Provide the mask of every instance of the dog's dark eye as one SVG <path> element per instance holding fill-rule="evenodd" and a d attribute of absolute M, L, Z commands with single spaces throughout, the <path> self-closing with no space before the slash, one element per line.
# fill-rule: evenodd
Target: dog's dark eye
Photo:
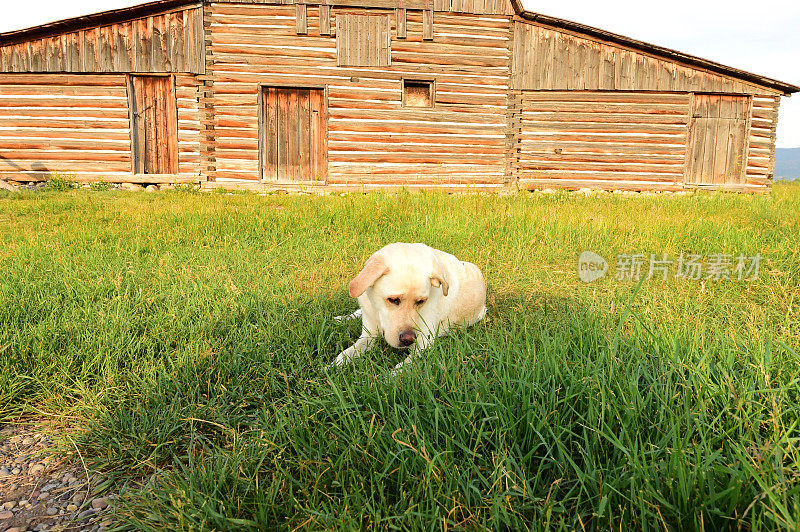
<path fill-rule="evenodd" d="M 425 299 L 421 299 L 416 301 L 416 305 L 419 306 L 423 305 L 426 301 Z"/>
<path fill-rule="evenodd" d="M 392 304 L 396 306 L 399 306 L 400 304 L 400 299 L 398 298 L 387 298 L 387 301 Z"/>

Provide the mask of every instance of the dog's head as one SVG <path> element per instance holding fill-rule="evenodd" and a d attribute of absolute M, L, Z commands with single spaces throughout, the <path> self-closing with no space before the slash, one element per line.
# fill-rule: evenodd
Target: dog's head
<path fill-rule="evenodd" d="M 421 310 L 427 305 L 440 305 L 440 298 L 448 296 L 449 285 L 433 253 L 426 246 L 397 244 L 385 247 L 371 256 L 360 273 L 350 282 L 349 292 L 352 297 L 367 296 L 381 331 L 387 343 L 395 348 L 410 347 L 416 342 L 417 330 L 422 324 Z"/>

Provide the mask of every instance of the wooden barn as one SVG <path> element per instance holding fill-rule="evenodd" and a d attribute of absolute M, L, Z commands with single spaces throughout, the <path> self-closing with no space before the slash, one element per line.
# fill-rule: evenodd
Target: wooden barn
<path fill-rule="evenodd" d="M 355 190 L 386 187 L 477 188 L 591 188 L 641 190 L 678 190 L 701 187 L 749 191 L 768 191 L 772 180 L 779 98 L 800 91 L 799 87 L 565 20 L 525 11 L 518 0 L 160 0 L 141 5 L 57 22 L 0 35 L 0 180 L 23 182 L 48 180 L 55 172 L 83 182 L 200 183 L 205 187 Z"/>

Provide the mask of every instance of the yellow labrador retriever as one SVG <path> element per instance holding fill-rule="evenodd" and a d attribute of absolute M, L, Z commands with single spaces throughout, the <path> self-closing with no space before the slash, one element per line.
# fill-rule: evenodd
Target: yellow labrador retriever
<path fill-rule="evenodd" d="M 351 317 L 362 317 L 362 334 L 355 344 L 338 355 L 333 364 L 342 365 L 359 356 L 371 348 L 381 334 L 389 345 L 396 348 L 409 348 L 413 353 L 396 366 L 396 371 L 412 360 L 412 356 L 421 352 L 431 346 L 436 336 L 443 336 L 452 326 L 469 326 L 479 321 L 486 315 L 486 284 L 480 269 L 472 263 L 460 261 L 454 256 L 420 243 L 392 243 L 377 251 L 367 260 L 363 269 L 349 284 L 349 295 L 358 299 L 360 309 Z"/>

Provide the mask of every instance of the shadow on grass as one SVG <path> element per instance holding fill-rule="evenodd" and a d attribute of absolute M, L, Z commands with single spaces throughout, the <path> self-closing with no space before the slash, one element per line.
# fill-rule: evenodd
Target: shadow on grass
<path fill-rule="evenodd" d="M 336 322 L 332 317 L 354 310 L 353 302 L 340 294 L 313 299 L 241 297 L 218 307 L 208 301 L 179 304 L 168 296 L 125 316 L 128 324 L 99 339 L 77 334 L 53 314 L 48 328 L 54 351 L 49 374 L 30 379 L 27 394 L 47 385 L 60 387 L 62 396 L 81 404 L 77 410 L 88 420 L 77 443 L 85 456 L 119 482 L 150 477 L 143 489 L 129 493 L 117 516 L 141 529 L 324 528 L 409 528 L 439 522 L 451 527 L 525 528 L 642 527 L 658 521 L 668 528 L 731 527 L 731 516 L 745 516 L 745 523 L 772 528 L 793 518 L 790 503 L 798 500 L 798 484 L 792 480 L 780 494 L 766 490 L 796 469 L 789 428 L 796 418 L 797 391 L 775 382 L 764 369 L 780 353 L 765 345 L 740 346 L 723 340 L 718 351 L 697 343 L 690 332 L 645 331 L 633 317 L 620 326 L 620 315 L 585 306 L 579 301 L 542 294 L 494 294 L 486 321 L 438 340 L 434 348 L 395 379 L 388 372 L 403 354 L 383 346 L 338 371 L 323 368 L 358 336 L 360 321 Z M 39 331 L 25 345 L 30 347 L 43 339 Z M 172 323 L 164 323 L 163 315 L 177 315 Z M 45 367 L 41 358 L 28 368 Z"/>

